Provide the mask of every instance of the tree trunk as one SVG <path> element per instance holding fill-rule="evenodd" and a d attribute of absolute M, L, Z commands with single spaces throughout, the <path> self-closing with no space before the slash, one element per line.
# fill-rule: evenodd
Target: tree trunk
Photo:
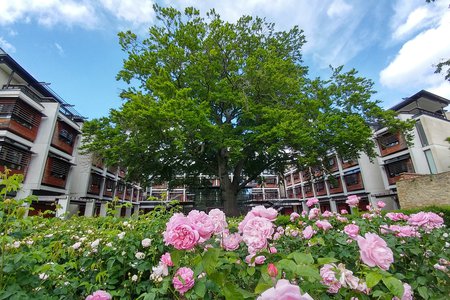
<path fill-rule="evenodd" d="M 237 196 L 238 192 L 230 186 L 227 188 L 221 188 L 222 196 L 222 200 L 224 204 L 224 211 L 227 216 L 235 217 L 240 215 L 240 212 L 238 206 L 237 200 Z"/>

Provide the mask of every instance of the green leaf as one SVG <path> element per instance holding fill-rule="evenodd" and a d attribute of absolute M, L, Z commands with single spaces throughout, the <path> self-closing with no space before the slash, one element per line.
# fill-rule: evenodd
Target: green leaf
<path fill-rule="evenodd" d="M 216 271 L 216 268 L 218 264 L 218 260 L 220 253 L 220 249 L 214 248 L 209 248 L 207 252 L 203 255 L 203 258 L 202 263 L 207 274 L 210 274 Z"/>
<path fill-rule="evenodd" d="M 290 254 L 289 253 L 288 258 L 293 258 L 297 264 L 302 264 L 306 265 L 313 264 L 314 262 L 314 260 L 311 254 L 309 252 L 308 254 L 300 252 L 294 252 Z"/>
<path fill-rule="evenodd" d="M 424 299 L 428 299 L 429 297 L 428 291 L 427 287 L 423 286 L 422 286 L 417 289 L 420 296 L 424 298 Z"/>
<path fill-rule="evenodd" d="M 175 266 L 179 265 L 180 260 L 182 256 L 184 253 L 184 251 L 180 250 L 174 250 L 170 252 L 171 257 L 172 261 Z"/>
<path fill-rule="evenodd" d="M 382 278 L 382 280 L 385 285 L 393 295 L 398 297 L 401 298 L 403 294 L 404 290 L 402 282 L 396 278 L 391 276 L 392 277 L 386 277 Z"/>
<path fill-rule="evenodd" d="M 383 276 L 380 274 L 376 272 L 371 272 L 366 275 L 366 283 L 369 288 L 371 288 L 378 284 L 380 280 L 381 280 Z"/>
<path fill-rule="evenodd" d="M 330 257 L 326 257 L 324 258 L 318 258 L 317 261 L 319 265 L 321 265 L 337 262 L 338 260 L 334 258 Z"/>
<path fill-rule="evenodd" d="M 296 267 L 296 274 L 303 277 L 307 277 L 309 280 L 310 281 L 320 280 L 321 278 L 320 274 L 318 270 L 311 266 L 305 265 L 301 265 Z"/>
<path fill-rule="evenodd" d="M 255 298 L 254 294 L 247 291 L 232 284 L 228 284 L 230 285 L 225 285 L 223 289 L 224 293 L 225 299 L 234 300 L 240 300 L 248 298 Z"/>
<path fill-rule="evenodd" d="M 197 282 L 196 283 L 194 289 L 196 295 L 197 295 L 203 299 L 206 292 L 206 284 L 204 280 L 202 280 Z"/>
<path fill-rule="evenodd" d="M 156 294 L 152 292 L 148 292 L 150 293 L 146 293 L 145 298 L 144 296 L 143 300 L 155 300 L 156 298 Z"/>
<path fill-rule="evenodd" d="M 276 265 L 280 273 L 283 269 L 284 270 L 288 272 L 295 273 L 297 268 L 297 264 L 293 261 L 288 259 L 283 259 L 276 263 Z"/>
<path fill-rule="evenodd" d="M 256 270 L 255 269 L 254 267 L 248 267 L 247 269 L 247 273 L 251 276 L 253 276 L 254 275 Z"/>

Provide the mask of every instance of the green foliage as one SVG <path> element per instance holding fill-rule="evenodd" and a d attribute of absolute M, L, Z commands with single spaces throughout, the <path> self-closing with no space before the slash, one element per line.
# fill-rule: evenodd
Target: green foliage
<path fill-rule="evenodd" d="M 236 195 L 250 181 L 257 178 L 263 171 L 281 172 L 289 164 L 312 165 L 326 157 L 329 150 L 334 150 L 343 157 L 357 157 L 361 150 L 374 157 L 371 124 L 376 122 L 394 129 L 406 129 L 410 125 L 396 120 L 392 112 L 387 112 L 378 107 L 379 101 L 370 100 L 374 93 L 372 81 L 359 76 L 355 69 L 345 72 L 342 67 L 334 68 L 330 79 L 308 79 L 307 68 L 302 61 L 302 50 L 305 40 L 302 30 L 295 26 L 287 31 L 276 31 L 274 24 L 245 15 L 234 23 L 226 22 L 212 9 L 204 19 L 195 8 L 187 8 L 183 13 L 174 9 L 154 6 L 159 23 L 149 28 L 148 37 L 142 40 L 130 31 L 119 33 L 120 44 L 127 57 L 116 79 L 125 81 L 130 87 L 120 94 L 125 101 L 120 109 L 111 111 L 109 116 L 84 123 L 85 150 L 99 153 L 111 165 L 125 165 L 130 178 L 144 183 L 149 180 L 168 181 L 174 186 L 185 180 L 192 186 L 200 186 L 198 174 L 219 176 L 226 213 L 235 213 Z"/>

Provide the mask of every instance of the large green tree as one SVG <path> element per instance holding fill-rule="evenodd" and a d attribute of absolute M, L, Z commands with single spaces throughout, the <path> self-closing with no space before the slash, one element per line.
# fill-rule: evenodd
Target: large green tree
<path fill-rule="evenodd" d="M 245 16 L 234 23 L 224 22 L 213 9 L 203 18 L 195 8 L 187 8 L 183 13 L 174 9 L 154 6 L 159 23 L 149 28 L 148 37 L 142 40 L 130 31 L 119 33 L 120 44 L 128 56 L 117 78 L 126 82 L 130 86 L 120 94 L 125 101 L 120 109 L 110 111 L 110 116 L 86 122 L 83 133 L 87 143 L 87 150 L 99 152 L 111 164 L 127 165 L 130 178 L 142 182 L 157 180 L 173 182 L 181 179 L 192 182 L 200 174 L 218 177 L 225 211 L 230 215 L 237 215 L 237 195 L 250 181 L 256 178 L 264 171 L 282 172 L 289 164 L 308 165 L 317 163 L 333 150 L 344 157 L 357 157 L 361 150 L 374 157 L 371 124 L 377 123 L 398 128 L 404 126 L 395 119 L 392 112 L 385 112 L 371 98 L 374 93 L 372 81 L 357 76 L 357 71 L 342 72 L 342 67 L 334 69 L 330 80 L 309 79 L 302 58 L 302 47 L 306 41 L 303 33 L 297 26 L 287 31 L 276 31 L 274 25 L 262 19 Z"/>

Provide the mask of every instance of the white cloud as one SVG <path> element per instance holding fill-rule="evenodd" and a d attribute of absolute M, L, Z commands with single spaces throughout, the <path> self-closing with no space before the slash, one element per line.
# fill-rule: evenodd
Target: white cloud
<path fill-rule="evenodd" d="M 58 53 L 60 56 L 64 56 L 65 53 L 63 48 L 59 43 L 55 42 L 54 45 L 56 48 L 58 52 Z"/>
<path fill-rule="evenodd" d="M 334 0 L 332 4 L 329 7 L 327 11 L 327 15 L 332 18 L 337 17 L 342 17 L 348 14 L 352 10 L 352 6 L 348 4 L 343 0 Z"/>
<path fill-rule="evenodd" d="M 408 17 L 405 23 L 404 23 L 397 27 L 393 34 L 393 38 L 396 39 L 400 39 L 405 36 L 416 30 L 425 26 L 424 21 L 429 18 L 429 17 L 431 13 L 429 9 L 425 7 L 420 7 L 416 9 L 408 16 Z"/>
<path fill-rule="evenodd" d="M 154 18 L 153 1 L 149 0 L 141 1 L 143 0 L 102 0 L 100 1 L 104 8 L 112 14 L 118 19 L 132 25 L 137 28 L 148 25 Z"/>
<path fill-rule="evenodd" d="M 42 26 L 51 27 L 57 25 L 76 26 L 89 29 L 104 28 L 109 28 L 112 23 L 118 27 L 139 28 L 144 24 L 147 25 L 153 20 L 154 14 L 152 0 L 45 0 L 15 0 L 13 1 L 4 1 L 0 7 L 0 25 L 9 25 L 20 22 L 25 23 L 35 22 Z"/>
<path fill-rule="evenodd" d="M 12 24 L 18 22 L 24 22 L 26 23 L 34 21 L 42 25 L 51 27 L 57 24 L 62 24 L 70 26 L 76 25 L 87 28 L 93 28 L 98 22 L 93 5 L 86 1 L 60 0 L 17 0 L 13 1 L 5 1 L 0 7 L 0 14 L 2 17 L 0 20 L 0 25 Z"/>
<path fill-rule="evenodd" d="M 447 90 L 443 84 L 444 78 L 434 73 L 434 69 L 433 65 L 440 61 L 441 59 L 450 57 L 450 44 L 447 37 L 450 32 L 450 10 L 442 11 L 439 22 L 437 25 L 423 31 L 405 43 L 403 45 L 394 59 L 390 62 L 388 66 L 380 72 L 380 81 L 383 86 L 398 89 L 404 91 L 408 89 L 439 89 L 442 91 Z"/>
<path fill-rule="evenodd" d="M 12 44 L 7 41 L 1 36 L 0 37 L 0 47 L 8 53 L 13 53 L 17 50 L 16 49 Z"/>

